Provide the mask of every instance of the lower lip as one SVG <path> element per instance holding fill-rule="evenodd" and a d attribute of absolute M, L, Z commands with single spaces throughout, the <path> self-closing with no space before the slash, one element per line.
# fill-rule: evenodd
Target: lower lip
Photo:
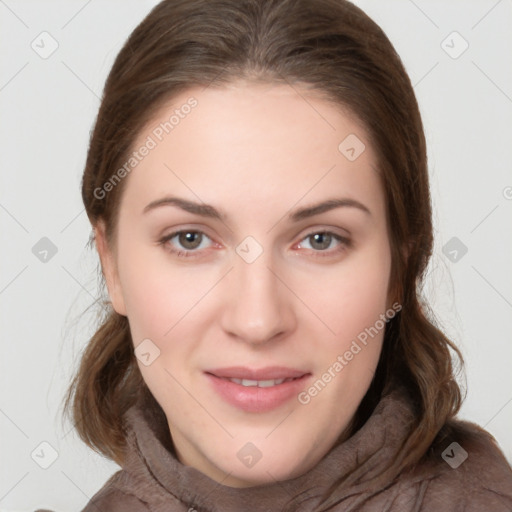
<path fill-rule="evenodd" d="M 216 392 L 228 403 L 246 412 L 266 412 L 277 408 L 299 394 L 304 389 L 305 383 L 310 375 L 305 375 L 299 378 L 270 387 L 244 386 L 216 376 L 211 374 L 205 374 L 209 379 Z"/>

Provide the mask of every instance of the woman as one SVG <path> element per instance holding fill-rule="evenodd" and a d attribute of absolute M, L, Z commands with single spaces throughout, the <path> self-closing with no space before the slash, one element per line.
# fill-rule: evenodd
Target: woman
<path fill-rule="evenodd" d="M 90 145 L 82 186 L 84 204 L 92 226 L 110 299 L 103 322 L 87 347 L 66 401 L 81 437 L 90 446 L 122 466 L 84 510 L 187 511 L 512 510 L 512 470 L 491 436 L 476 425 L 455 420 L 461 399 L 450 354 L 460 357 L 458 350 L 430 320 L 418 290 L 433 246 L 425 137 L 411 82 L 386 35 L 359 9 L 345 0 L 164 0 L 137 27 L 118 56 L 108 78 Z"/>

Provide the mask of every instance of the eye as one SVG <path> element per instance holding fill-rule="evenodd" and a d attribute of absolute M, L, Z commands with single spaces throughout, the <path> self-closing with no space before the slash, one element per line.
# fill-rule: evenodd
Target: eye
<path fill-rule="evenodd" d="M 163 237 L 159 242 L 166 247 L 166 249 L 180 257 L 189 257 L 208 247 L 207 240 L 211 240 L 205 233 L 195 230 L 180 230 L 182 231 L 177 231 Z"/>
<path fill-rule="evenodd" d="M 178 257 L 193 257 L 198 256 L 209 247 L 208 241 L 212 242 L 211 238 L 202 231 L 189 229 L 177 231 L 163 237 L 159 242 L 168 251 Z M 312 251 L 315 256 L 324 257 L 332 256 L 341 252 L 350 246 L 350 240 L 335 233 L 327 231 L 319 231 L 311 233 L 302 239 L 295 247 Z"/>
<path fill-rule="evenodd" d="M 316 256 L 331 256 L 344 250 L 350 246 L 350 240 L 332 232 L 326 231 L 312 232 L 304 238 L 299 244 L 298 247 L 314 251 Z M 326 253 L 324 254 L 317 254 L 319 253 Z"/>

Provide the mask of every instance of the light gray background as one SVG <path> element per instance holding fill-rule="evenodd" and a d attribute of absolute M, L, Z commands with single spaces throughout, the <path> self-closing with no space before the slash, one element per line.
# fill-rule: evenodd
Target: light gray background
<path fill-rule="evenodd" d="M 70 424 L 60 424 L 60 403 L 81 351 L 93 329 L 94 311 L 81 314 L 98 296 L 95 255 L 85 247 L 90 230 L 78 190 L 88 141 L 105 78 L 123 41 L 157 1 L 141 0 L 38 1 L 0 0 L 0 128 L 1 154 L 0 218 L 2 239 L 0 289 L 2 347 L 0 407 L 1 450 L 0 501 L 1 511 L 29 511 L 41 506 L 59 510 L 80 510 L 118 467 L 88 450 L 77 438 Z M 511 228 L 512 190 L 512 71 L 510 59 L 512 44 L 512 2 L 508 0 L 357 0 L 358 4 L 385 30 L 401 56 L 412 79 L 423 116 L 428 141 L 436 239 L 426 290 L 441 325 L 462 349 L 466 359 L 468 396 L 460 415 L 484 426 L 497 438 L 508 458 L 512 461 L 512 315 L 512 232 Z M 31 250 L 42 237 L 48 237 L 59 251 L 44 263 Z M 32 43 L 49 50 L 51 41 L 39 35 L 46 30 L 58 43 L 58 49 L 45 60 L 30 47 Z M 454 236 L 468 248 L 468 254 L 444 252 L 443 248 Z M 39 466 L 51 463 L 53 451 L 41 442 L 49 442 L 58 457 L 47 470 Z M 456 30 L 470 46 L 456 59 L 465 42 L 451 33 Z"/>

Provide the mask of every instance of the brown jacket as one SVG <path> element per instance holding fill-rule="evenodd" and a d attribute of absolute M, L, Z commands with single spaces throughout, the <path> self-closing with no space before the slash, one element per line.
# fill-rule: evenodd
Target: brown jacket
<path fill-rule="evenodd" d="M 330 511 L 401 512 L 512 512 L 512 470 L 491 435 L 472 424 L 458 421 L 454 423 L 453 435 L 433 451 L 433 455 L 413 471 L 402 475 L 386 485 L 375 486 L 370 483 L 400 447 L 413 417 L 412 408 L 404 394 L 396 391 L 382 399 L 365 425 L 350 438 L 334 448 L 309 472 L 297 478 L 268 485 L 248 488 L 232 488 L 217 483 L 192 467 L 184 466 L 175 458 L 164 414 L 151 406 L 139 404 L 128 411 L 128 457 L 124 468 L 113 475 L 105 485 L 91 500 L 82 512 L 229 512 L 312 511 L 322 500 L 322 495 L 334 481 L 358 467 L 364 469 L 363 476 L 355 483 L 345 485 L 338 503 Z"/>

